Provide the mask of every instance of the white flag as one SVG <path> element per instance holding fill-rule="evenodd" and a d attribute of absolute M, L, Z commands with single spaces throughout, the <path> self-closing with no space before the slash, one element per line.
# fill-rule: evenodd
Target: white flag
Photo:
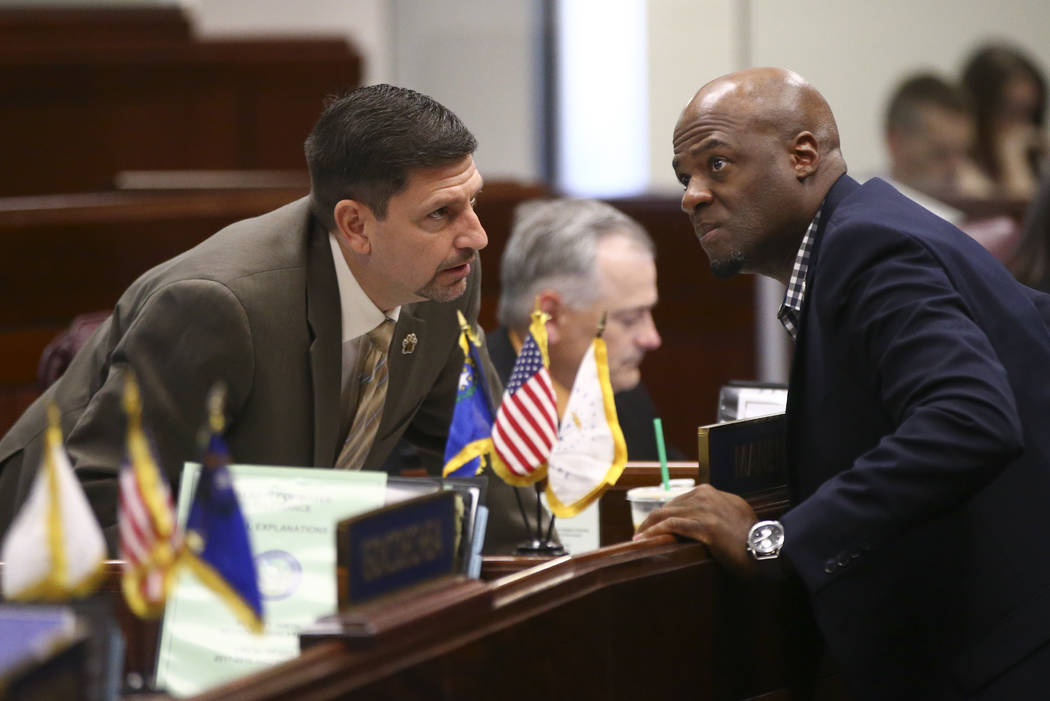
<path fill-rule="evenodd" d="M 546 492 L 551 511 L 561 519 L 574 516 L 599 497 L 608 485 L 615 484 L 626 464 L 626 449 L 622 432 L 619 425 L 609 378 L 606 344 L 599 336 L 593 342 L 585 355 L 577 372 L 559 429 L 558 439 L 548 460 L 548 482 Z"/>
<path fill-rule="evenodd" d="M 8 599 L 28 601 L 37 600 L 57 601 L 91 593 L 101 581 L 106 550 L 103 534 L 69 462 L 63 446 L 57 408 L 49 406 L 49 426 L 45 435 L 43 459 L 28 497 L 7 531 L 0 552 L 4 565 L 2 576 L 3 594 Z"/>

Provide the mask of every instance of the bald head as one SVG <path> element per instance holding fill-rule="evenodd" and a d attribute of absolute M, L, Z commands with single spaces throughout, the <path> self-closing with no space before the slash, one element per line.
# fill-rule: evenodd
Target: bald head
<path fill-rule="evenodd" d="M 741 272 L 757 272 L 785 282 L 804 232 L 833 183 L 846 171 L 834 116 L 822 95 L 797 73 L 777 68 L 755 68 L 723 76 L 703 86 L 685 107 L 674 129 L 674 169 L 686 189 L 681 200 L 716 274 L 725 277 Z"/>
<path fill-rule="evenodd" d="M 732 115 L 746 127 L 775 134 L 784 139 L 790 139 L 805 131 L 814 135 L 821 154 L 826 159 L 835 159 L 845 166 L 841 156 L 838 130 L 832 111 L 823 96 L 806 80 L 796 72 L 774 67 L 759 67 L 728 74 L 712 81 L 701 88 L 684 109 L 676 127 L 676 134 L 684 123 L 695 120 L 701 114 L 715 114 Z"/>

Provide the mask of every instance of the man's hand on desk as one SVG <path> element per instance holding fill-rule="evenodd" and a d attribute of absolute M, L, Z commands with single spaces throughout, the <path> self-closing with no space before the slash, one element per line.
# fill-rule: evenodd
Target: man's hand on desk
<path fill-rule="evenodd" d="M 670 533 L 697 540 L 707 545 L 712 555 L 735 574 L 750 578 L 760 575 L 759 563 L 747 552 L 746 543 L 749 530 L 758 519 L 751 506 L 739 496 L 717 490 L 706 483 L 689 492 L 677 497 L 650 514 L 637 530 L 634 540 Z"/>

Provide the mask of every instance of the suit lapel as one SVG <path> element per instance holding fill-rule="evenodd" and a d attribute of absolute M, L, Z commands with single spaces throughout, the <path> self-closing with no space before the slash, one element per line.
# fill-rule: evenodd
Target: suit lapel
<path fill-rule="evenodd" d="M 818 265 L 821 246 L 830 222 L 839 203 L 861 185 L 847 175 L 842 175 L 827 193 L 821 212 L 821 216 L 812 246 L 806 280 L 806 291 L 799 323 L 799 331 L 793 355 L 789 383 L 789 390 L 786 408 L 789 487 L 793 502 L 798 500 L 800 489 L 798 471 L 802 466 L 798 465 L 799 446 L 794 442 L 794 437 L 801 435 L 800 428 L 801 423 L 812 418 L 806 416 L 805 399 L 807 346 L 808 328 L 807 319 L 815 291 L 815 275 Z"/>
<path fill-rule="evenodd" d="M 334 464 L 339 436 L 341 409 L 339 402 L 341 387 L 341 326 L 339 293 L 330 246 L 326 232 L 312 219 L 309 243 L 307 285 L 307 316 L 312 335 L 309 351 L 313 392 L 314 441 L 313 461 L 316 466 L 330 467 Z"/>

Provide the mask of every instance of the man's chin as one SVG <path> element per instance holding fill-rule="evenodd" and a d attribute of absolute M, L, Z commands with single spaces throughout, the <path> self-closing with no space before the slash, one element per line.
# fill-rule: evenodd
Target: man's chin
<path fill-rule="evenodd" d="M 435 302 L 442 303 L 454 301 L 460 298 L 466 290 L 467 284 L 466 279 L 462 279 L 450 285 L 442 285 L 435 282 L 430 283 L 416 292 L 416 294 L 419 298 Z"/>
<path fill-rule="evenodd" d="M 624 369 L 610 373 L 610 384 L 614 393 L 618 393 L 631 390 L 639 385 L 641 378 L 640 371 L 636 368 Z"/>
<path fill-rule="evenodd" d="M 710 268 L 715 277 L 722 279 L 729 279 L 739 274 L 743 267 L 744 262 L 742 258 L 732 257 L 731 258 L 722 260 L 712 260 L 710 263 Z"/>

